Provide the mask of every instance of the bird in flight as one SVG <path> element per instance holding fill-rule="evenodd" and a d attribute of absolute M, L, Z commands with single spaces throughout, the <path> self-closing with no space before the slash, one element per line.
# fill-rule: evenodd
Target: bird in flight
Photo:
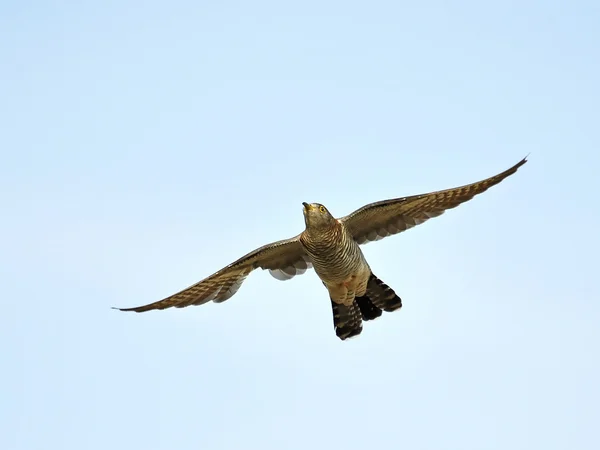
<path fill-rule="evenodd" d="M 204 304 L 210 301 L 220 303 L 233 297 L 251 271 L 258 268 L 269 271 L 272 276 L 279 280 L 288 280 L 312 267 L 327 290 L 331 301 L 335 333 L 342 340 L 359 335 L 362 331 L 362 323 L 382 316 L 382 311 L 390 312 L 400 309 L 402 305 L 401 298 L 386 284 L 375 275 L 361 250 L 360 245 L 405 231 L 469 200 L 513 174 L 528 161 L 524 158 L 508 170 L 481 181 L 459 187 L 417 195 L 386 200 L 368 204 L 346 216 L 336 219 L 323 204 L 303 202 L 305 230 L 295 237 L 270 243 L 251 252 L 206 278 L 191 286 L 162 300 L 143 306 L 128 308 L 115 308 L 124 311 L 146 312 L 145 311 Z"/>

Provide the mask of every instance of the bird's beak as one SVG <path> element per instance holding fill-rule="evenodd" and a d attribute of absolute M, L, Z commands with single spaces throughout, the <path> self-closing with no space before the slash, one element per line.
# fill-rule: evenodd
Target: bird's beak
<path fill-rule="evenodd" d="M 303 205 L 305 210 L 308 211 L 310 209 L 310 205 L 306 202 L 302 202 L 302 206 Z"/>

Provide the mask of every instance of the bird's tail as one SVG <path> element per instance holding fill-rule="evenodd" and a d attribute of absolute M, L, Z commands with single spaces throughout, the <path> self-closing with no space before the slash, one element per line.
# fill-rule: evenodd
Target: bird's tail
<path fill-rule="evenodd" d="M 382 311 L 391 312 L 401 308 L 402 306 L 402 301 L 391 288 L 373 274 L 371 273 L 367 286 L 366 292 L 364 296 L 354 298 L 360 309 L 364 320 L 371 320 L 381 316 Z"/>
<path fill-rule="evenodd" d="M 392 312 L 402 307 L 402 302 L 400 297 L 391 288 L 372 273 L 371 274 L 367 286 L 366 295 L 375 306 L 387 312 Z"/>
<path fill-rule="evenodd" d="M 356 336 L 362 332 L 362 321 L 369 321 L 381 316 L 383 311 L 390 312 L 394 311 L 402 307 L 402 301 L 391 288 L 371 273 L 367 286 L 365 295 L 361 297 L 356 297 L 353 303 L 349 307 L 332 301 L 333 317 L 336 334 L 340 339 L 344 340 L 351 337 Z"/>
<path fill-rule="evenodd" d="M 334 326 L 336 334 L 342 340 L 359 335 L 362 331 L 362 315 L 358 305 L 354 302 L 348 306 L 336 303 L 331 299 Z"/>

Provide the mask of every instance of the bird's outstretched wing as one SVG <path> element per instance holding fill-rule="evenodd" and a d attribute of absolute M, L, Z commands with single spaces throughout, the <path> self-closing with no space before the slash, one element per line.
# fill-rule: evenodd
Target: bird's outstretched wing
<path fill-rule="evenodd" d="M 205 279 L 179 292 L 164 299 L 147 305 L 130 308 L 115 308 L 124 311 L 142 312 L 155 309 L 164 309 L 172 307 L 184 307 L 192 305 L 199 305 L 212 301 L 219 303 L 231 298 L 237 291 L 250 272 L 257 268 L 268 269 L 275 278 L 284 280 L 305 272 L 311 266 L 307 256 L 299 240 L 299 236 L 290 239 L 274 242 L 259 248 L 251 252 Z"/>
<path fill-rule="evenodd" d="M 357 243 L 362 244 L 381 239 L 388 236 L 399 233 L 439 215 L 443 214 L 445 210 L 453 208 L 471 199 L 475 196 L 485 191 L 492 186 L 497 184 L 516 172 L 528 160 L 525 158 L 509 169 L 495 176 L 464 186 L 418 195 L 387 200 L 369 204 L 340 219 L 351 233 Z"/>

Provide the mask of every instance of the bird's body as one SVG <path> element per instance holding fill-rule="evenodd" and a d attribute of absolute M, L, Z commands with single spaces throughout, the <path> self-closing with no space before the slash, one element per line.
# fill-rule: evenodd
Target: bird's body
<path fill-rule="evenodd" d="M 370 272 L 370 268 L 359 246 L 342 223 L 336 220 L 330 227 L 318 232 L 312 232 L 307 229 L 300 236 L 300 241 L 304 248 L 315 271 L 328 290 L 331 298 L 334 302 L 346 305 L 352 303 L 355 295 L 360 296 L 364 295 Z M 318 204 L 312 204 L 305 208 L 318 208 L 323 206 Z"/>
<path fill-rule="evenodd" d="M 333 217 L 323 205 L 317 203 L 311 204 L 303 203 L 306 226 L 306 230 L 300 234 L 299 239 L 306 253 L 308 260 L 328 291 L 331 302 L 335 330 L 338 337 L 344 339 L 361 334 L 363 320 L 371 320 L 381 316 L 383 310 L 392 311 L 402 306 L 400 298 L 373 274 L 361 249 L 343 221 Z"/>
<path fill-rule="evenodd" d="M 304 203 L 305 230 L 293 238 L 271 243 L 253 251 L 205 279 L 169 297 L 148 305 L 120 310 L 141 312 L 150 310 L 203 304 L 209 301 L 222 302 L 234 295 L 250 272 L 257 268 L 268 269 L 273 276 L 280 280 L 286 280 L 305 272 L 308 268 L 313 267 L 329 293 L 336 335 L 342 340 L 361 334 L 363 321 L 372 320 L 382 315 L 382 311 L 390 312 L 402 308 L 402 301 L 391 288 L 374 275 L 359 245 L 404 231 L 465 202 L 516 172 L 527 160 L 523 159 L 513 167 L 497 175 L 478 182 L 456 188 L 424 194 L 381 201 L 367 205 L 342 218 L 335 219 L 323 205 L 316 203 Z"/>

